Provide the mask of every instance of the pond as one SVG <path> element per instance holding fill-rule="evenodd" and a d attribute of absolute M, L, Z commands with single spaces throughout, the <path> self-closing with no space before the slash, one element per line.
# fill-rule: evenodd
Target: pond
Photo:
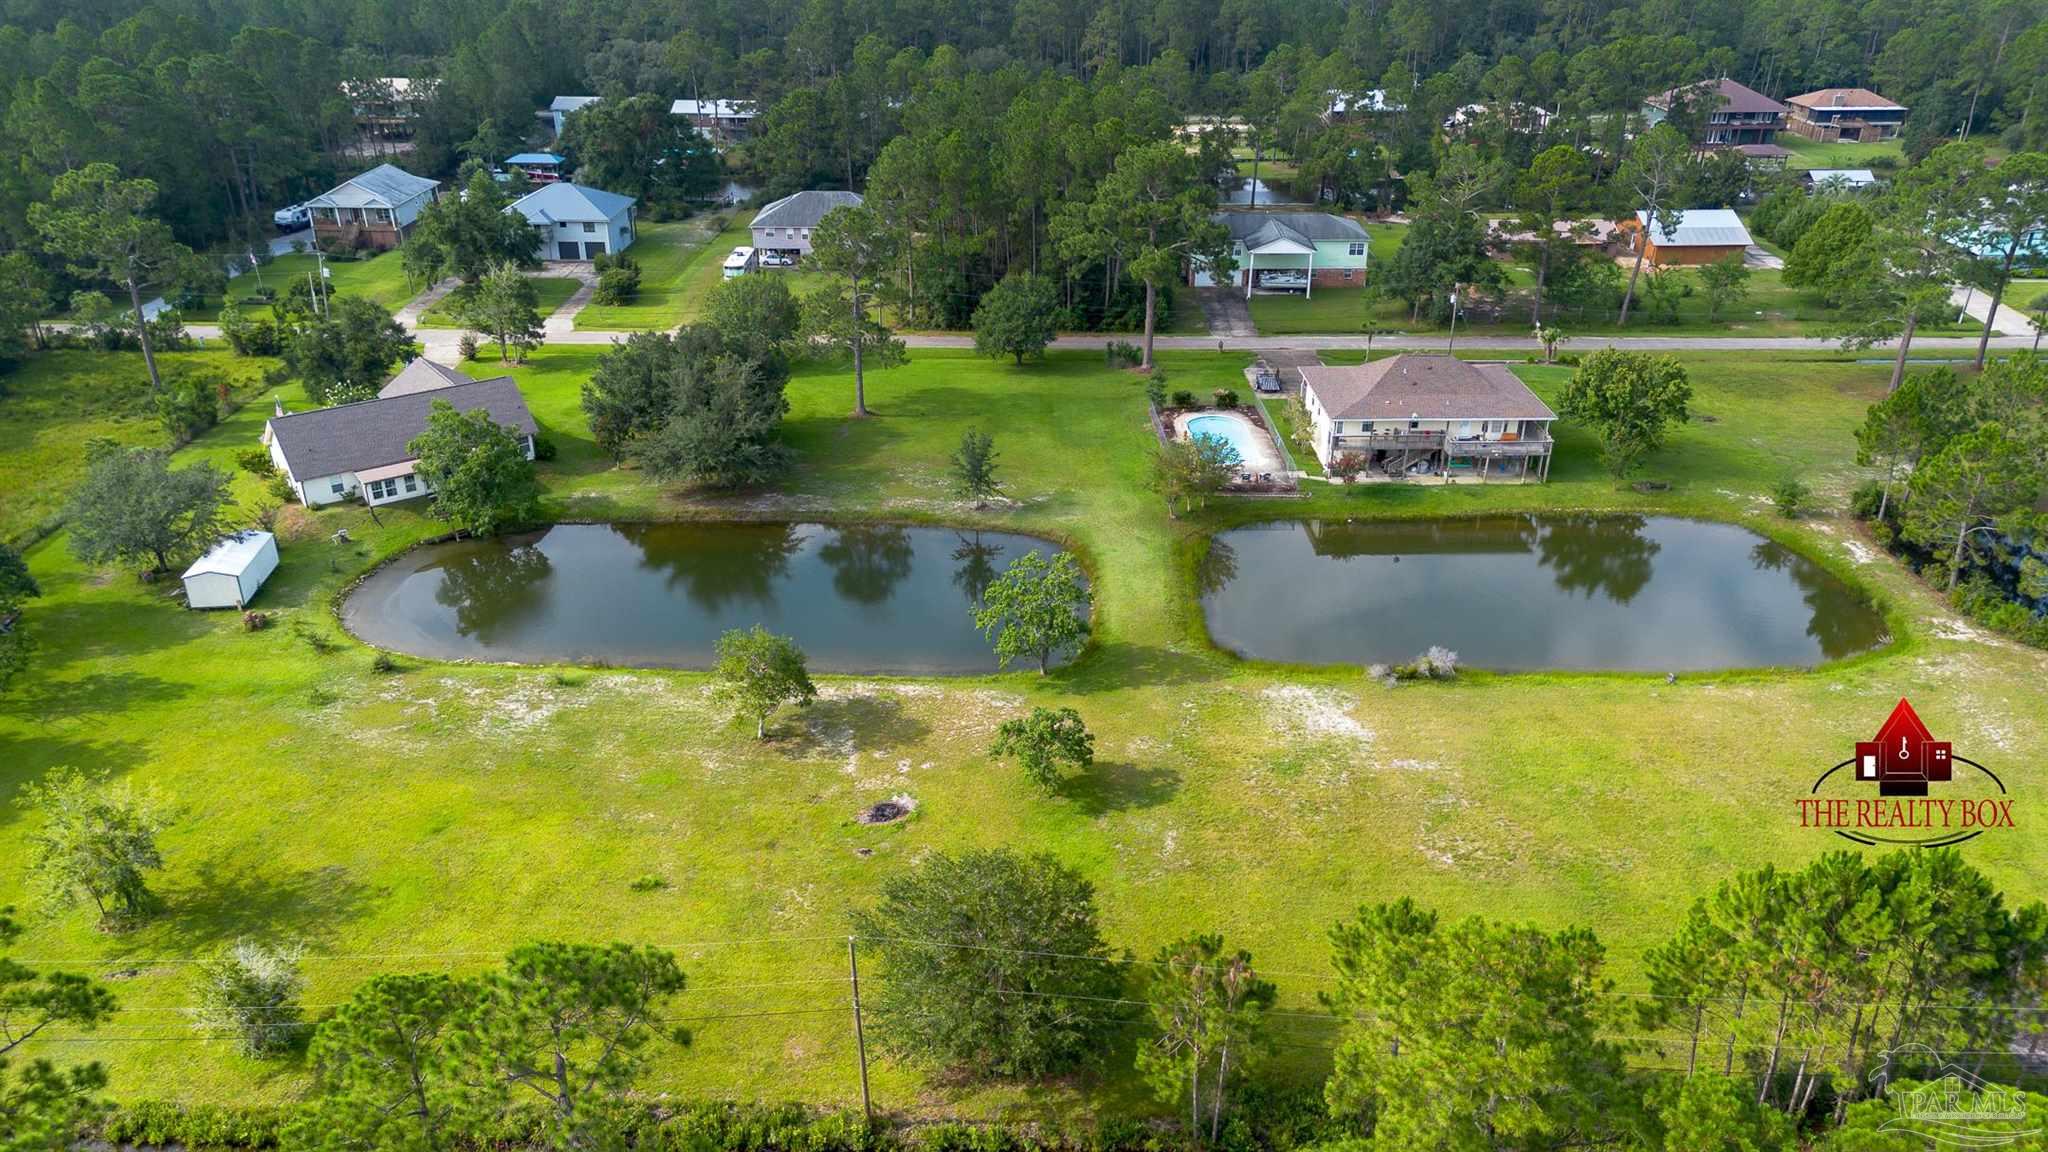
<path fill-rule="evenodd" d="M 1689 671 L 1766 666 L 1806 666 L 1851 655 L 1883 642 L 1885 622 L 1854 589 L 1803 555 L 1740 526 L 1666 517 L 1567 515 L 1519 515 L 1415 522 L 1308 521 L 1268 523 L 1219 533 L 1199 571 L 1205 617 L 1214 643 L 1248 658 L 1314 664 L 1400 663 L 1437 644 L 1457 652 L 1462 664 L 1488 669 Z"/>
<path fill-rule="evenodd" d="M 621 523 L 557 525 L 539 533 L 421 546 L 369 576 L 343 605 L 343 622 L 352 633 L 377 646 L 430 658 L 682 668 L 709 668 L 720 633 L 757 624 L 797 639 L 814 671 L 909 674 L 994 672 L 997 666 L 989 642 L 973 628 L 969 608 L 1006 565 L 1030 551 L 1052 556 L 1058 547 L 1040 539 L 1012 534 L 882 525 Z"/>

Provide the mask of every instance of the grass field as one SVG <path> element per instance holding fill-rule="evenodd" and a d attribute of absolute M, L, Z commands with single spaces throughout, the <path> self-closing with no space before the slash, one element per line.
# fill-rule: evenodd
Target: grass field
<path fill-rule="evenodd" d="M 581 282 L 573 277 L 542 277 L 530 277 L 535 287 L 539 312 L 544 319 L 563 306 L 580 286 Z M 422 314 L 418 326 L 424 328 L 455 328 L 463 326 L 455 315 L 457 303 L 454 293 L 437 302 Z"/>
<path fill-rule="evenodd" d="M 424 288 L 407 283 L 400 254 L 393 250 L 367 259 L 346 261 L 326 260 L 330 275 L 326 285 L 338 294 L 365 297 L 395 312 Z M 291 282 L 305 282 L 317 268 L 316 256 L 295 254 L 277 257 L 258 272 L 246 271 L 228 282 L 228 298 L 238 301 L 254 299 L 259 286 L 282 293 Z M 212 323 L 217 319 L 220 301 L 209 297 L 208 308 L 182 312 L 187 323 Z"/>
<path fill-rule="evenodd" d="M 29 555 L 46 595 L 29 610 L 37 662 L 0 703 L 0 801 L 60 764 L 103 769 L 175 803 L 159 917 L 125 936 L 99 933 L 83 911 L 35 921 L 16 955 L 120 974 L 121 1013 L 94 1038 L 38 1042 L 20 1054 L 106 1060 L 117 1096 L 251 1102 L 291 1098 L 306 1082 L 297 1061 L 253 1062 L 189 1032 L 190 960 L 245 935 L 303 941 L 314 1015 L 375 971 L 476 968 L 535 935 L 674 945 L 692 981 L 674 1012 L 693 1019 L 694 1047 L 660 1054 L 644 1085 L 654 1091 L 843 1104 L 858 1100 L 843 966 L 846 913 L 923 852 L 1000 845 L 1053 853 L 1095 882 L 1109 939 L 1144 956 L 1183 931 L 1215 929 L 1254 952 L 1288 1008 L 1311 1012 L 1329 980 L 1326 928 L 1361 903 L 1409 894 L 1436 909 L 1596 928 L 1623 990 L 1642 989 L 1641 951 L 1673 929 L 1692 898 L 1740 867 L 1799 865 L 1840 843 L 1797 827 L 1793 801 L 1904 694 L 1937 731 L 1986 760 L 2018 764 L 2048 736 L 2048 654 L 1978 637 L 1835 515 L 1854 477 L 1850 431 L 1885 382 L 1882 366 L 1742 354 L 1689 355 L 1700 414 L 1647 469 L 1673 488 L 1646 496 L 1603 475 L 1584 434 L 1566 426 L 1550 486 L 1316 487 L 1308 501 L 1223 503 L 1192 520 L 1170 520 L 1144 482 L 1153 442 L 1138 381 L 1084 352 L 1021 368 L 919 349 L 906 367 L 868 374 L 873 420 L 851 421 L 848 375 L 809 364 L 793 380 L 786 431 L 801 463 L 778 490 L 714 500 L 660 491 L 595 452 L 575 396 L 601 349 L 548 347 L 514 371 L 560 457 L 541 468 L 548 516 L 562 518 L 825 516 L 976 524 L 1044 533 L 1082 550 L 1098 593 L 1092 649 L 1056 674 L 933 679 L 825 678 L 817 705 L 778 717 L 765 745 L 708 703 L 700 674 L 422 663 L 383 676 L 332 621 L 330 598 L 367 566 L 439 528 L 410 507 L 287 515 L 280 568 L 255 605 L 283 613 L 281 626 L 246 634 L 232 614 L 190 614 L 131 575 L 82 569 L 57 535 Z M 1207 646 L 1193 589 L 1203 533 L 1221 524 L 1282 516 L 1415 517 L 1531 508 L 1660 511 L 1745 520 L 1779 533 L 1875 590 L 1900 636 L 1892 649 L 1821 670 L 1700 676 L 1470 675 L 1453 684 L 1382 689 L 1350 670 L 1240 664 Z M 873 1070 L 878 1107 L 1019 1119 L 1143 1107 L 1125 1043 L 1100 1068 L 1046 1086 L 964 1086 L 882 1057 Z M 984 755 L 995 723 L 1034 704 L 1077 707 L 1097 734 L 1097 767 L 1050 798 Z M 950 495 L 945 461 L 969 426 L 994 430 L 1011 504 L 978 514 Z M 0 476 L 35 470 L 21 455 L 84 436 L 61 405 L 23 409 L 19 392 L 0 400 Z M 2018 901 L 2048 892 L 2048 839 L 2022 834 L 1968 844 L 1966 855 Z M 1173 386 L 1198 392 L 1242 383 L 1243 356 L 1165 352 Z M 0 904 L 22 901 L 27 814 L 0 803 Z M 1284 1026 L 1281 1072 L 1316 1076 L 1327 1063 L 1328 1028 L 1298 1017 Z M 1814 484 L 1827 514 L 1793 526 L 1770 518 L 1765 493 L 1790 469 Z M 256 439 L 264 406 L 253 404 L 184 455 L 224 461 Z M 910 821 L 872 829 L 850 820 L 857 807 L 900 790 L 919 801 Z M 2029 813 L 2048 797 L 2038 772 L 2006 776 Z M 1566 370 L 1520 369 L 1553 399 Z M 342 640 L 323 656 L 295 634 L 304 628 Z M 10 521 L 23 486 L 0 487 Z"/>
<path fill-rule="evenodd" d="M 1903 164 L 1904 158 L 1901 141 L 1895 140 L 1869 143 L 1851 142 L 1822 143 L 1805 139 L 1789 132 L 1781 132 L 1776 140 L 1791 153 L 1786 165 L 1790 170 L 1870 168 L 1875 161 L 1888 160 L 1895 164 Z"/>
<path fill-rule="evenodd" d="M 631 303 L 622 305 L 589 305 L 576 318 L 576 328 L 594 330 L 654 330 L 674 327 L 694 313 L 693 293 L 704 289 L 693 273 L 708 258 L 714 270 L 734 244 L 724 242 L 730 231 L 715 234 L 711 224 L 719 217 L 708 215 L 685 220 L 640 224 L 639 240 L 627 251 L 641 266 L 642 278 L 638 295 Z M 735 222 L 751 218 L 750 213 L 740 213 Z"/>

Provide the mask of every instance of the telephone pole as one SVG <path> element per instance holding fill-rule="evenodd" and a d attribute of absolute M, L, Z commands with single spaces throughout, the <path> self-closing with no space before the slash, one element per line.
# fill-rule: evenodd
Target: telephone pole
<path fill-rule="evenodd" d="M 853 1016 L 863 1109 L 867 1125 L 872 1128 L 873 1116 L 867 1063 L 865 1049 L 856 943 L 855 936 L 849 936 L 847 941 L 851 988 Z"/>

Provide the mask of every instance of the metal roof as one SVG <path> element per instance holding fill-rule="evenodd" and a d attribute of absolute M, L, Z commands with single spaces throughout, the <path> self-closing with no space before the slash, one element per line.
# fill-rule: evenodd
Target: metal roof
<path fill-rule="evenodd" d="M 221 574 L 239 577 L 275 541 L 272 532 L 245 530 L 220 540 L 183 572 L 181 579 L 201 574 Z"/>
<path fill-rule="evenodd" d="M 509 157 L 503 162 L 507 164 L 526 166 L 549 165 L 560 165 L 564 159 L 561 155 L 543 152 L 523 152 Z"/>
<path fill-rule="evenodd" d="M 294 479 L 302 482 L 324 476 L 351 473 L 414 458 L 407 445 L 424 430 L 433 403 L 446 401 L 459 411 L 485 410 L 493 421 L 525 435 L 535 435 L 538 429 L 513 378 L 500 377 L 271 418 L 267 425 Z"/>
<path fill-rule="evenodd" d="M 1282 238 L 1306 244 L 1322 241 L 1362 242 L 1368 240 L 1368 234 L 1362 226 L 1349 218 L 1321 212 L 1248 212 L 1217 212 L 1213 218 L 1227 228 L 1233 241 L 1253 247 Z"/>
<path fill-rule="evenodd" d="M 1648 230 L 1651 242 L 1660 247 L 1729 246 L 1747 248 L 1753 241 L 1736 212 L 1725 209 L 1696 209 L 1681 212 L 1676 230 L 1667 234 L 1661 225 L 1650 223 L 1648 213 L 1640 210 L 1636 213 L 1637 223 Z"/>
<path fill-rule="evenodd" d="M 574 111 L 600 100 L 600 96 L 557 96 L 552 101 L 549 107 L 549 111 L 566 113 Z"/>
<path fill-rule="evenodd" d="M 636 203 L 634 198 L 572 183 L 562 182 L 544 185 L 509 205 L 506 211 L 518 211 L 535 225 L 562 222 L 606 222 Z"/>
<path fill-rule="evenodd" d="M 1444 354 L 1405 354 L 1355 366 L 1307 366 L 1299 369 L 1306 389 L 1314 392 L 1318 402 L 1331 420 L 1405 421 L 1411 419 L 1440 420 L 1555 420 L 1555 414 L 1503 364 L 1472 364 Z"/>
<path fill-rule="evenodd" d="M 422 356 L 415 358 L 391 378 L 379 391 L 378 398 L 435 390 L 471 382 L 471 378 L 456 369 L 438 364 Z"/>
<path fill-rule="evenodd" d="M 844 206 L 859 206 L 864 200 L 857 192 L 830 190 L 806 190 L 787 196 L 764 207 L 753 219 L 751 227 L 814 227 L 833 209 Z"/>
<path fill-rule="evenodd" d="M 306 202 L 309 207 L 376 207 L 393 208 L 413 200 L 439 186 L 439 181 L 416 176 L 390 164 L 382 164 L 344 182 L 327 192 Z"/>
<path fill-rule="evenodd" d="M 710 116 L 739 119 L 753 118 L 756 114 L 755 107 L 751 101 L 719 99 L 695 100 L 691 99 L 676 99 L 671 106 L 671 114 L 682 116 Z"/>
<path fill-rule="evenodd" d="M 1867 186 L 1878 182 L 1873 169 L 1811 169 L 1805 173 L 1810 182 L 1817 185 L 1832 181 L 1837 181 L 1853 187 Z"/>

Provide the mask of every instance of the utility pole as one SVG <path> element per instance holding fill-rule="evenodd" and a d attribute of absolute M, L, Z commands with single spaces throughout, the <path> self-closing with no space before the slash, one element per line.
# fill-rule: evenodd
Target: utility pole
<path fill-rule="evenodd" d="M 1460 309 L 1460 295 L 1463 284 L 1454 284 L 1450 296 L 1451 314 L 1447 354 L 1454 354 L 1456 325 Z"/>
<path fill-rule="evenodd" d="M 864 1116 L 869 1127 L 873 1126 L 873 1114 L 865 1049 L 856 944 L 856 938 L 850 935 L 847 940 L 854 1028 L 860 1075 L 860 1083 Z"/>

